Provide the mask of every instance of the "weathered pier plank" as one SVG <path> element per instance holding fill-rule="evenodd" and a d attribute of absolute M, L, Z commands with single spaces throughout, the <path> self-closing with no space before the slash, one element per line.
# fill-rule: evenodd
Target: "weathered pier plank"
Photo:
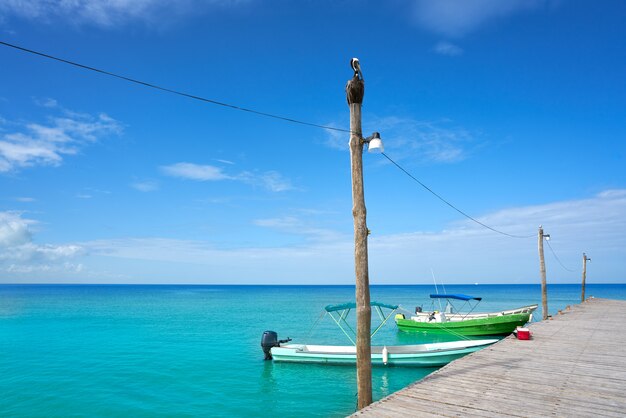
<path fill-rule="evenodd" d="M 550 320 L 532 324 L 531 329 L 534 338 L 528 341 L 520 341 L 511 336 L 494 345 L 449 364 L 416 383 L 355 413 L 359 417 L 405 417 L 410 416 L 431 417 L 524 417 L 553 416 L 560 417 L 585 416 L 622 417 L 626 415 L 626 333 L 622 332 L 626 319 L 626 301 L 590 299 L 578 305 L 572 306 Z"/>

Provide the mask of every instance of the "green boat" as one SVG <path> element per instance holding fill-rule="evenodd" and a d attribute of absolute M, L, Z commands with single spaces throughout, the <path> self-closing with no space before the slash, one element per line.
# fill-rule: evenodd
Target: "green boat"
<path fill-rule="evenodd" d="M 431 299 L 446 299 L 447 303 L 444 311 L 437 311 L 423 312 L 420 307 L 416 308 L 415 314 L 408 319 L 402 314 L 396 315 L 395 320 L 399 330 L 407 332 L 422 332 L 432 334 L 448 334 L 468 336 L 485 336 L 506 335 L 511 333 L 519 326 L 523 326 L 532 320 L 532 312 L 538 308 L 536 304 L 514 309 L 487 313 L 472 313 L 482 298 L 459 294 L 430 294 Z M 463 301 L 472 307 L 468 313 L 461 313 L 454 308 L 453 301 Z"/>

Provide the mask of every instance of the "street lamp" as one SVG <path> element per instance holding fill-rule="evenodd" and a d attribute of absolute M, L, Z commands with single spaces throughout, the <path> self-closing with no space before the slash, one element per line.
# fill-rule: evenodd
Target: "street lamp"
<path fill-rule="evenodd" d="M 351 63 L 354 74 L 351 80 L 346 84 L 346 96 L 350 109 L 350 150 L 353 206 L 352 210 L 354 222 L 354 248 L 356 296 L 356 319 L 357 325 L 356 336 L 357 408 L 361 409 L 372 403 L 371 339 L 371 312 L 369 283 L 367 238 L 369 232 L 366 222 L 366 212 L 364 196 L 362 157 L 365 144 L 368 144 L 368 152 L 383 152 L 383 145 L 378 131 L 366 138 L 362 137 L 361 120 L 361 109 L 364 93 L 364 82 L 358 58 L 352 58 Z"/>
<path fill-rule="evenodd" d="M 583 253 L 583 267 L 582 276 L 581 297 L 581 302 L 585 302 L 585 296 L 586 276 L 586 267 L 587 261 L 591 261 L 591 258 L 587 257 L 586 253 Z"/>
<path fill-rule="evenodd" d="M 378 132 L 374 132 L 373 134 L 366 138 L 363 138 L 364 143 L 368 143 L 368 152 L 371 153 L 383 153 L 384 151 L 384 146 L 382 141 Z"/>
<path fill-rule="evenodd" d="M 546 320 L 548 317 L 547 294 L 546 273 L 544 255 L 543 243 L 544 237 L 548 242 L 551 235 L 544 233 L 542 226 L 540 224 L 538 234 L 538 248 L 540 263 L 541 284 L 542 298 L 542 308 L 543 320 Z"/>

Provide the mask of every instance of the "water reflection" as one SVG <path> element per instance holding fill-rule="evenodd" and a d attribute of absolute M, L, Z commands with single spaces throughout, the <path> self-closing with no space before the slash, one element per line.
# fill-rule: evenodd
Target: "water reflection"
<path fill-rule="evenodd" d="M 329 411 L 353 411 L 356 404 L 356 394 L 357 390 L 355 365 L 336 365 L 285 363 L 275 363 L 267 360 L 260 368 L 259 392 L 257 398 L 263 405 L 264 414 L 269 415 L 286 414 L 290 416 L 316 415 L 323 416 L 328 416 Z M 372 383 L 373 399 L 377 401 L 423 378 L 439 368 L 393 367 L 373 367 L 372 372 Z M 311 410 L 311 400 L 304 402 L 303 398 L 310 399 L 319 399 L 319 410 Z M 342 396 L 333 396 L 338 394 Z"/>

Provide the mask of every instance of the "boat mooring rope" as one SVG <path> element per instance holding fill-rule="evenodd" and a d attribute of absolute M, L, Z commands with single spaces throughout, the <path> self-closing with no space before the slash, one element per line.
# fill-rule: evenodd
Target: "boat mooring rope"
<path fill-rule="evenodd" d="M 327 313 L 326 311 L 322 311 L 315 322 L 313 324 L 306 336 L 304 340 L 306 344 L 307 343 L 308 345 L 308 341 L 312 334 L 315 328 L 320 321 L 326 314 Z"/>

